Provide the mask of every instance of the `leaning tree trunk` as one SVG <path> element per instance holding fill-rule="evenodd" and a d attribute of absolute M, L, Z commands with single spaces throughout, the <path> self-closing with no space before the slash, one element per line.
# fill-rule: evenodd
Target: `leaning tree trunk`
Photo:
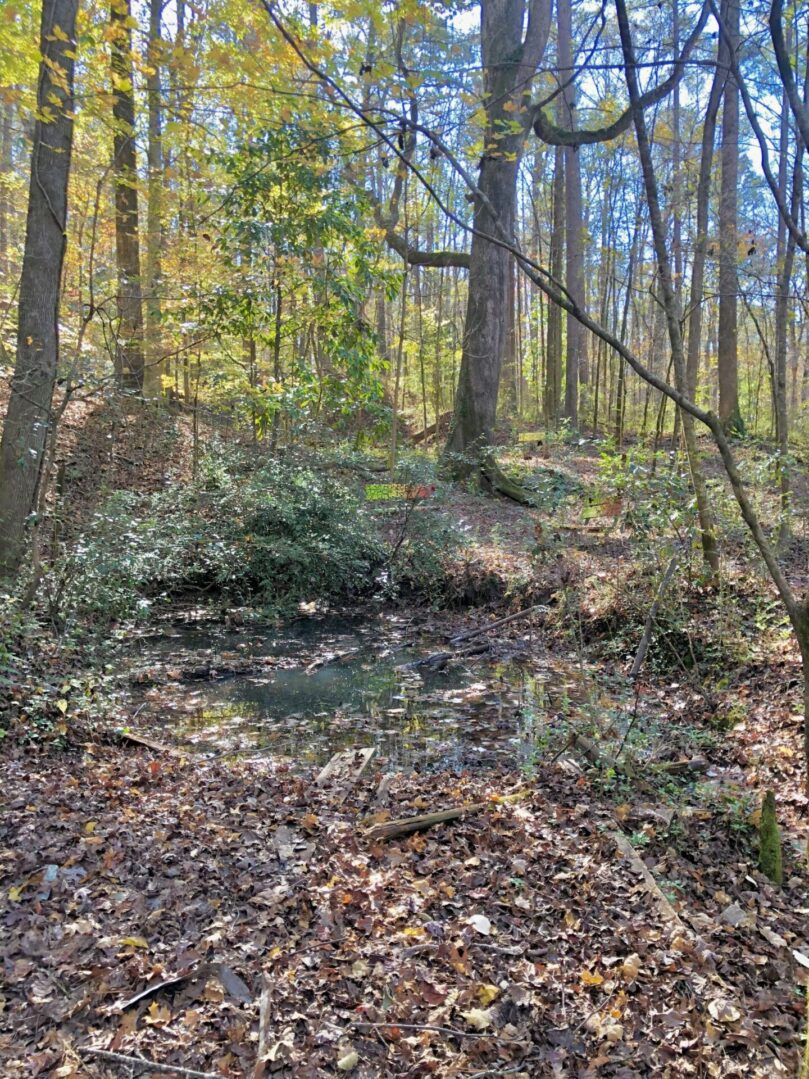
<path fill-rule="evenodd" d="M 66 241 L 67 193 L 73 134 L 74 39 L 78 0 L 44 0 L 42 5 L 37 119 L 34 130 L 26 233 L 18 314 L 16 362 L 0 448 L 0 577 L 10 576 L 18 570 L 25 550 L 25 523 L 33 509 L 51 418 L 51 404 L 59 355 L 58 319 L 61 273 Z"/>

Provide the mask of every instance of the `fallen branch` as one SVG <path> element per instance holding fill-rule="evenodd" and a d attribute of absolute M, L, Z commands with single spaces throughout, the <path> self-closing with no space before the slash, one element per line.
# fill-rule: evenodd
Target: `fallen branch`
<path fill-rule="evenodd" d="M 640 876 L 647 892 L 655 904 L 662 919 L 668 924 L 675 927 L 689 937 L 698 940 L 697 934 L 693 930 L 686 926 L 660 888 L 652 875 L 629 840 L 623 832 L 616 828 L 608 833 L 621 853 L 631 864 L 636 873 Z"/>
<path fill-rule="evenodd" d="M 338 752 L 330 759 L 317 776 L 315 781 L 317 786 L 322 787 L 328 782 L 339 782 L 349 786 L 353 784 L 364 772 L 376 752 L 374 746 L 364 748 L 354 748 Z"/>
<path fill-rule="evenodd" d="M 125 730 L 120 730 L 116 733 L 120 740 L 135 745 L 144 747 L 156 752 L 173 755 L 177 755 L 178 751 L 172 747 L 159 743 L 139 734 Z"/>
<path fill-rule="evenodd" d="M 402 665 L 402 669 L 417 669 L 421 667 L 429 667 L 435 670 L 442 670 L 450 660 L 460 659 L 475 655 L 479 655 L 489 651 L 490 647 L 488 643 L 475 645 L 459 651 L 445 651 L 437 652 L 408 663 Z"/>
<path fill-rule="evenodd" d="M 495 1030 L 489 1032 L 463 1031 L 455 1028 L 426 1024 L 411 1024 L 392 1021 L 384 1023 L 373 1023 L 361 1021 L 356 1021 L 351 1024 L 359 1029 L 372 1029 L 382 1031 L 389 1029 L 424 1031 L 446 1034 L 454 1037 L 489 1038 L 494 1038 L 500 1043 L 522 1044 L 522 1039 L 505 1038 Z"/>
<path fill-rule="evenodd" d="M 494 629 L 501 627 L 535 613 L 540 613 L 547 614 L 548 608 L 543 605 L 536 605 L 518 612 L 514 613 L 482 627 L 462 633 L 451 638 L 449 643 L 453 645 L 472 639 L 478 636 L 489 632 Z"/>
<path fill-rule="evenodd" d="M 528 791 L 521 791 L 492 800 L 469 804 L 427 814 L 397 819 L 373 825 L 364 834 L 366 838 L 371 840 L 396 838 L 400 836 L 429 829 L 435 825 L 455 820 L 467 815 L 504 804 L 516 801 L 527 796 Z"/>
<path fill-rule="evenodd" d="M 125 1065 L 133 1069 L 146 1070 L 181 1076 L 187 1079 L 222 1079 L 221 1074 L 201 1071 L 185 1068 L 175 1064 L 171 1065 L 153 1062 L 141 1057 L 130 1056 L 91 1047 L 83 1047 L 79 1049 L 82 1055 L 94 1056 L 104 1060 Z"/>
<path fill-rule="evenodd" d="M 270 1046 L 271 1012 L 270 1014 L 270 982 L 268 976 L 263 972 L 263 987 L 260 999 L 259 1014 L 259 1027 L 257 1053 L 257 1057 L 252 1079 L 262 1079 L 265 1072 L 266 1057 Z"/>

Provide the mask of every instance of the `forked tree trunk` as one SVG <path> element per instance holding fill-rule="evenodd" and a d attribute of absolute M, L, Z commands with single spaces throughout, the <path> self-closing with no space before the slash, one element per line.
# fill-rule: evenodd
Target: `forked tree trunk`
<path fill-rule="evenodd" d="M 13 575 L 19 567 L 25 550 L 25 523 L 34 506 L 51 418 L 51 405 L 59 354 L 58 317 L 61 273 L 66 241 L 67 193 L 73 134 L 74 39 L 78 0 L 43 0 L 40 39 L 41 61 L 38 83 L 38 117 L 34 129 L 26 233 L 18 314 L 16 362 L 0 448 L 0 578 Z"/>

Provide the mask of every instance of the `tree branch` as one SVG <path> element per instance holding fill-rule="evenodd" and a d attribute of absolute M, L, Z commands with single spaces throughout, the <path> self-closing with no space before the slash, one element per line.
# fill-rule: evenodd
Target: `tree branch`
<path fill-rule="evenodd" d="M 710 1 L 705 0 L 697 24 L 685 43 L 679 56 L 674 62 L 674 69 L 671 75 L 658 86 L 642 95 L 637 101 L 629 106 L 616 121 L 602 128 L 570 130 L 559 127 L 549 119 L 542 108 L 537 108 L 534 115 L 533 126 L 535 134 L 548 145 L 559 146 L 579 146 L 613 140 L 630 128 L 636 114 L 664 99 L 682 79 L 686 64 L 705 27 L 710 11 Z"/>

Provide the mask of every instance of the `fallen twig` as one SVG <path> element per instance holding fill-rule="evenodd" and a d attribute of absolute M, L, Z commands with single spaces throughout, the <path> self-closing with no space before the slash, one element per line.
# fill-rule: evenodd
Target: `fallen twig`
<path fill-rule="evenodd" d="M 133 732 L 121 729 L 117 732 L 117 736 L 123 741 L 135 745 L 144 747 L 156 752 L 172 755 L 177 755 L 178 751 L 174 748 L 158 742 Z"/>
<path fill-rule="evenodd" d="M 358 1028 L 373 1029 L 383 1031 L 387 1029 L 426 1031 L 446 1034 L 457 1037 L 486 1038 L 493 1038 L 502 1043 L 522 1044 L 520 1039 L 502 1037 L 495 1029 L 490 1032 L 464 1031 L 455 1028 L 426 1024 L 416 1024 L 400 1023 L 396 1021 L 390 1021 L 383 1023 L 373 1023 L 361 1021 L 355 1021 L 351 1024 Z"/>
<path fill-rule="evenodd" d="M 222 1079 L 221 1074 L 189 1069 L 174 1064 L 170 1065 L 154 1062 L 141 1057 L 130 1056 L 92 1047 L 81 1047 L 80 1052 L 86 1056 L 95 1056 L 114 1063 L 124 1064 L 131 1068 L 146 1069 L 151 1071 L 177 1075 L 191 1079 Z"/>

